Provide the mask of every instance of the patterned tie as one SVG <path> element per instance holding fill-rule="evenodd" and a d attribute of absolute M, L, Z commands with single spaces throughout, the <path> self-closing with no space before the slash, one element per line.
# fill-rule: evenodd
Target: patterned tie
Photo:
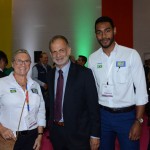
<path fill-rule="evenodd" d="M 57 82 L 57 86 L 56 95 L 54 109 L 54 120 L 56 121 L 60 121 L 62 117 L 62 102 L 63 88 L 64 79 L 63 76 L 63 71 L 61 70 L 59 70 L 59 76 Z"/>

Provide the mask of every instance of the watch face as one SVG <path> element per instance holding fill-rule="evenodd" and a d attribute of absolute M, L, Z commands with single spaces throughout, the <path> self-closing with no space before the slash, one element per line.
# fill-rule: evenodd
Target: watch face
<path fill-rule="evenodd" d="M 143 118 L 140 118 L 137 120 L 141 123 L 143 123 Z"/>
<path fill-rule="evenodd" d="M 140 122 L 143 123 L 143 118 L 140 118 Z"/>

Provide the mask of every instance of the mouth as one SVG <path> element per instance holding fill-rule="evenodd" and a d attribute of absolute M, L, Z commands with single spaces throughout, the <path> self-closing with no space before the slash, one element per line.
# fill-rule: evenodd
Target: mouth
<path fill-rule="evenodd" d="M 108 39 L 104 39 L 100 41 L 104 44 L 106 44 L 111 40 Z"/>

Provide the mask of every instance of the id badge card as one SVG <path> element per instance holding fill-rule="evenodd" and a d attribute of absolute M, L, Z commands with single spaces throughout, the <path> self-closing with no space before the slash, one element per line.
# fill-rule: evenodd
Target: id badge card
<path fill-rule="evenodd" d="M 30 111 L 29 111 L 28 115 L 25 117 L 25 121 L 28 128 L 29 129 L 36 125 L 37 123 L 36 119 L 35 118 L 35 110 L 34 109 Z"/>
<path fill-rule="evenodd" d="M 113 90 L 114 86 L 112 85 L 103 84 L 102 87 L 102 96 L 105 97 L 113 97 Z"/>

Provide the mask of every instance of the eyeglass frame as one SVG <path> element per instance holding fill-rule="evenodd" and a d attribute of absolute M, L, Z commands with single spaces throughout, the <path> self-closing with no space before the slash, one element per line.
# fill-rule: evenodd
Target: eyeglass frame
<path fill-rule="evenodd" d="M 32 61 L 28 59 L 23 61 L 24 60 L 18 59 L 13 60 L 15 61 L 17 65 L 23 65 L 21 64 L 29 65 L 31 62 Z"/>

